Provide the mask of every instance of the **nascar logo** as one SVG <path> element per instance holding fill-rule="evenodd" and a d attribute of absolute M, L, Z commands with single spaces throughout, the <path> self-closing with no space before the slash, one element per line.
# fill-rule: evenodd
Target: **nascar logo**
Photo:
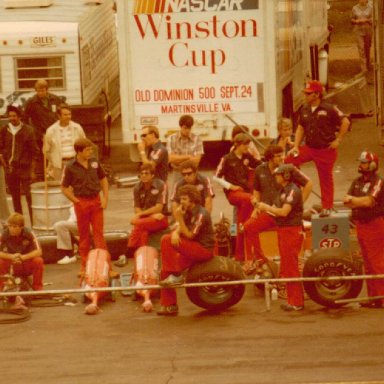
<path fill-rule="evenodd" d="M 170 13 L 175 12 L 198 12 L 209 11 L 207 12 L 222 11 L 259 9 L 259 0 L 135 0 L 134 10 L 134 14 Z"/>

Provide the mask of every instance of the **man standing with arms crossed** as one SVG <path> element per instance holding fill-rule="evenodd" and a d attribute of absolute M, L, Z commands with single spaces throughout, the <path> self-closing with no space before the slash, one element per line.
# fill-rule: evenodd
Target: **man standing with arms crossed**
<path fill-rule="evenodd" d="M 319 216 L 324 217 L 329 216 L 333 207 L 334 195 L 334 191 L 333 168 L 337 158 L 337 149 L 348 130 L 350 125 L 349 121 L 338 108 L 330 104 L 323 102 L 322 98 L 323 94 L 323 88 L 320 82 L 316 80 L 312 80 L 307 83 L 306 87 L 303 91 L 306 99 L 306 103 L 300 111 L 298 126 L 295 135 L 295 141 L 294 146 L 289 152 L 290 156 L 285 159 L 285 163 L 291 163 L 298 167 L 302 164 L 311 161 L 315 163 L 318 173 L 321 191 L 322 209 Z M 305 138 L 305 145 L 301 144 Z"/>
<path fill-rule="evenodd" d="M 344 204 L 352 209 L 352 220 L 356 225 L 357 235 L 361 248 L 366 274 L 384 274 L 384 184 L 383 180 L 377 173 L 379 164 L 377 154 L 363 150 L 359 158 L 360 163 L 358 170 L 361 175 L 352 182 L 347 194 L 343 200 Z M 384 280 L 380 279 L 375 280 L 366 280 L 368 295 L 369 297 L 381 296 L 381 298 L 367 302 L 360 303 L 361 307 L 372 308 L 382 308 L 384 305 Z"/>
<path fill-rule="evenodd" d="M 179 122 L 180 131 L 169 136 L 167 144 L 167 148 L 169 155 L 169 162 L 174 171 L 178 171 L 181 163 L 188 160 L 194 162 L 197 168 L 204 152 L 202 141 L 199 136 L 191 132 L 194 122 L 193 116 L 188 115 L 184 115 L 180 117 Z"/>

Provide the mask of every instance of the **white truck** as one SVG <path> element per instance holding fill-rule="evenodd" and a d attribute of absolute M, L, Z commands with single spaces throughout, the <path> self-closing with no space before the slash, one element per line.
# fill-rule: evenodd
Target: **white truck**
<path fill-rule="evenodd" d="M 116 0 L 117 10 L 123 139 L 127 143 L 136 143 L 143 125 L 156 125 L 160 130 L 162 140 L 178 129 L 178 118 L 184 114 L 192 114 L 196 121 L 194 131 L 200 134 L 205 142 L 229 140 L 233 124 L 227 116 L 240 124 L 247 125 L 254 136 L 260 139 L 275 137 L 277 133 L 277 123 L 280 116 L 292 117 L 303 102 L 302 90 L 308 78 L 319 78 L 326 83 L 327 57 L 326 48 L 328 43 L 327 0 L 138 0 L 132 1 Z M 136 152 L 130 151 L 132 159 Z M 319 66 L 319 60 L 326 64 Z"/>
<path fill-rule="evenodd" d="M 379 128 L 380 142 L 384 147 L 384 16 L 384 0 L 378 0 L 373 3 L 375 20 L 374 24 L 375 40 L 374 38 L 375 46 L 375 60 L 376 62 L 374 67 L 375 73 L 375 106 L 376 124 Z"/>
<path fill-rule="evenodd" d="M 0 115 L 3 115 L 8 104 L 22 105 L 34 92 L 34 82 L 41 77 L 48 80 L 50 91 L 62 97 L 70 104 L 96 104 L 108 101 L 112 115 L 116 116 L 120 113 L 119 104 L 119 71 L 117 47 L 115 14 L 113 8 L 113 0 L 94 1 L 70 0 L 0 0 Z"/>

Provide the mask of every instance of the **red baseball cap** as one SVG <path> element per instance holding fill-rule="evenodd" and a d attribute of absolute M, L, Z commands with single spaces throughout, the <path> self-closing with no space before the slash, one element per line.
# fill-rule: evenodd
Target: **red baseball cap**
<path fill-rule="evenodd" d="M 323 92 L 323 87 L 319 80 L 311 80 L 309 81 L 308 81 L 304 90 L 302 91 L 305 93 L 312 93 L 314 92 L 322 94 Z"/>

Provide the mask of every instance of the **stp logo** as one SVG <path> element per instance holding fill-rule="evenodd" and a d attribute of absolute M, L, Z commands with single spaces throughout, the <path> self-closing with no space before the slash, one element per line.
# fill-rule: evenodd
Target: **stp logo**
<path fill-rule="evenodd" d="M 337 248 L 341 247 L 341 241 L 337 239 L 333 238 L 324 238 L 320 243 L 320 248 Z"/>

